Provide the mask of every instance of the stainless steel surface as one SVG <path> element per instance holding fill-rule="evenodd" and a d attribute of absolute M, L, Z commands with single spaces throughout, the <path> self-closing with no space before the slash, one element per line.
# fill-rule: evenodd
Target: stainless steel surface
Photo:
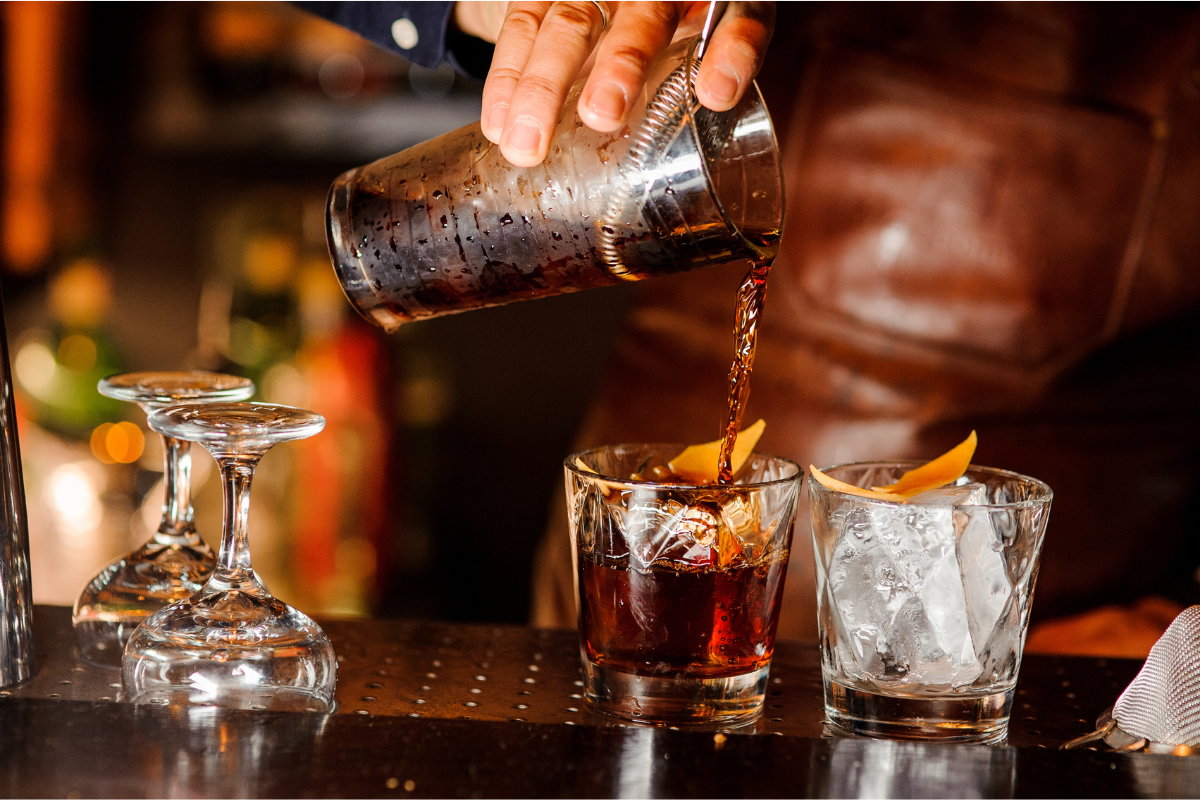
<path fill-rule="evenodd" d="M 7 686 L 29 679 L 35 668 L 32 623 L 32 603 L 29 560 L 29 547 L 25 499 L 13 396 L 13 390 L 6 332 L 0 307 L 0 505 L 0 626 L 0 686 Z"/>
<path fill-rule="evenodd" d="M 0 692 L 0 772 L 4 795 L 34 797 L 258 796 L 627 797 L 801 796 L 874 797 L 1200 796 L 1200 760 L 1098 749 L 1059 751 L 1056 745 L 1082 732 L 1139 669 L 1139 661 L 1028 655 L 1022 667 L 1008 748 L 837 738 L 824 734 L 817 647 L 789 641 L 777 647 L 766 717 L 760 724 L 733 732 L 778 735 L 735 735 L 627 726 L 592 715 L 576 703 L 578 655 L 574 631 L 537 631 L 522 627 L 375 621 L 323 621 L 341 656 L 338 713 L 333 715 L 135 707 L 115 701 L 116 673 L 75 662 L 67 608 L 38 606 L 35 611 L 41 671 L 28 683 Z"/>
<path fill-rule="evenodd" d="M 637 727 L 592 711 L 583 702 L 577 634 L 570 630 L 539 630 L 518 626 L 384 620 L 320 620 L 338 653 L 337 715 L 451 720 L 504 721 L 614 728 Z M 1137 661 L 1033 656 L 1025 657 L 1014 701 L 1008 744 L 1021 748 L 1053 749 L 1093 727 L 1094 721 L 1138 670 Z M 26 683 L 0 691 L 0 697 L 108 703 L 120 702 L 120 671 L 93 666 L 78 660 L 68 607 L 38 606 L 34 609 L 40 671 Z M 819 652 L 814 644 L 786 641 L 777 643 L 763 716 L 752 725 L 731 729 L 731 733 L 813 738 L 826 736 Z"/>
<path fill-rule="evenodd" d="M 368 621 L 320 620 L 338 655 L 337 714 L 623 726 L 623 722 L 591 712 L 583 702 L 578 642 L 574 631 L 528 629 L 523 627 L 378 620 Z M 97 702 L 120 702 L 120 672 L 79 661 L 67 607 L 38 606 L 36 611 L 41 668 L 32 681 L 0 691 L 0 697 Z M 757 723 L 737 732 L 820 736 L 820 677 L 816 654 L 792 643 L 786 665 L 777 667 L 768 691 L 767 714 Z M 814 698 L 804 714 L 785 717 L 790 695 Z"/>

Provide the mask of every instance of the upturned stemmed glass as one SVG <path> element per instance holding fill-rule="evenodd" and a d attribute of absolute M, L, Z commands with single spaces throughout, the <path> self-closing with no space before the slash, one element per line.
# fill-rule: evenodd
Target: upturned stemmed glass
<path fill-rule="evenodd" d="M 134 629 L 152 613 L 199 590 L 216 565 L 212 550 L 196 535 L 191 500 L 191 463 L 189 442 L 163 436 L 165 494 L 160 525 L 149 542 L 105 566 L 82 590 L 74 605 L 73 620 L 81 657 L 98 665 L 119 669 L 124 646 Z M 108 397 L 138 403 L 147 414 L 172 405 L 246 400 L 256 391 L 253 382 L 242 377 L 202 371 L 128 372 L 100 380 L 97 391 Z"/>
<path fill-rule="evenodd" d="M 224 528 L 215 570 L 199 593 L 157 611 L 136 630 L 126 646 L 123 661 L 123 687 L 129 702 L 171 706 L 215 706 L 244 709 L 327 711 L 333 709 L 337 662 L 329 639 L 313 620 L 272 596 L 252 569 L 248 540 L 248 518 L 251 481 L 258 462 L 274 444 L 309 437 L 324 429 L 325 419 L 316 413 L 286 406 L 256 403 L 224 403 L 163 409 L 149 416 L 150 428 L 166 436 L 202 444 L 216 459 L 224 484 Z"/>

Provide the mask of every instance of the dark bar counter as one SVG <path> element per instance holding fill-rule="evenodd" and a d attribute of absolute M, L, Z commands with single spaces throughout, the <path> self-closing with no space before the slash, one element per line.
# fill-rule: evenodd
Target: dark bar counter
<path fill-rule="evenodd" d="M 542 631 L 521 627 L 390 621 L 324 621 L 339 656 L 338 710 L 330 715 L 134 707 L 119 700 L 119 674 L 76 660 L 68 608 L 37 607 L 34 619 L 40 669 L 32 681 L 0 692 L 0 790 L 7 797 L 283 796 L 288 797 L 865 796 L 1044 797 L 1200 796 L 1200 758 L 1100 750 L 1060 751 L 1061 742 L 1088 731 L 1140 668 L 1139 661 L 1027 656 L 1023 663 L 1007 746 L 940 745 L 835 738 L 823 735 L 819 653 L 812 644 L 784 642 L 776 648 L 765 715 L 756 724 L 724 733 L 624 725 L 591 712 L 582 700 L 576 635 L 569 631 Z"/>

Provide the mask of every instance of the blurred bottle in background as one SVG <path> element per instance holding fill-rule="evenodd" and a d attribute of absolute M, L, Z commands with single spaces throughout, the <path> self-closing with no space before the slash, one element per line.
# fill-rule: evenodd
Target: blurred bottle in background
<path fill-rule="evenodd" d="M 111 303 L 111 272 L 100 259 L 90 256 L 73 259 L 50 277 L 46 290 L 44 325 L 29 327 L 18 334 L 12 352 L 30 528 L 32 569 L 37 602 L 67 603 L 88 575 L 127 546 L 131 537 L 130 518 L 137 496 L 138 463 L 145 453 L 146 435 L 138 423 L 127 418 L 127 409 L 96 392 L 97 380 L 121 370 L 123 360 L 107 326 Z"/>
<path fill-rule="evenodd" d="M 262 400 L 310 408 L 327 417 L 324 433 L 264 460 L 256 484 L 256 537 L 267 553 L 256 553 L 257 567 L 285 600 L 319 613 L 362 614 L 370 612 L 378 581 L 384 578 L 380 555 L 387 551 L 403 492 L 387 488 L 395 434 L 389 398 L 390 370 L 388 351 L 376 332 L 349 312 L 325 253 L 322 196 L 300 194 L 286 187 L 259 187 L 231 200 L 219 213 L 214 226 L 212 273 L 203 288 L 195 365 L 238 372 L 258 382 Z"/>

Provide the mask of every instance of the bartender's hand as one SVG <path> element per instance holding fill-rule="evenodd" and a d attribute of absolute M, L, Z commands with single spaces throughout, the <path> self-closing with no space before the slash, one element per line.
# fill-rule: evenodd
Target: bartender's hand
<path fill-rule="evenodd" d="M 464 32 L 497 44 L 483 91 L 481 130 L 515 166 L 529 167 L 542 162 L 569 88 L 587 66 L 593 66 L 577 107 L 583 122 L 596 131 L 613 131 L 625 124 L 631 100 L 641 92 L 649 65 L 675 39 L 700 33 L 709 4 L 705 2 L 602 2 L 610 21 L 605 30 L 601 11 L 594 2 L 457 2 L 455 21 Z M 758 72 L 774 26 L 775 4 L 767 2 L 731 2 L 713 33 L 697 78 L 696 91 L 701 104 L 715 111 L 729 110 L 738 102 Z"/>

